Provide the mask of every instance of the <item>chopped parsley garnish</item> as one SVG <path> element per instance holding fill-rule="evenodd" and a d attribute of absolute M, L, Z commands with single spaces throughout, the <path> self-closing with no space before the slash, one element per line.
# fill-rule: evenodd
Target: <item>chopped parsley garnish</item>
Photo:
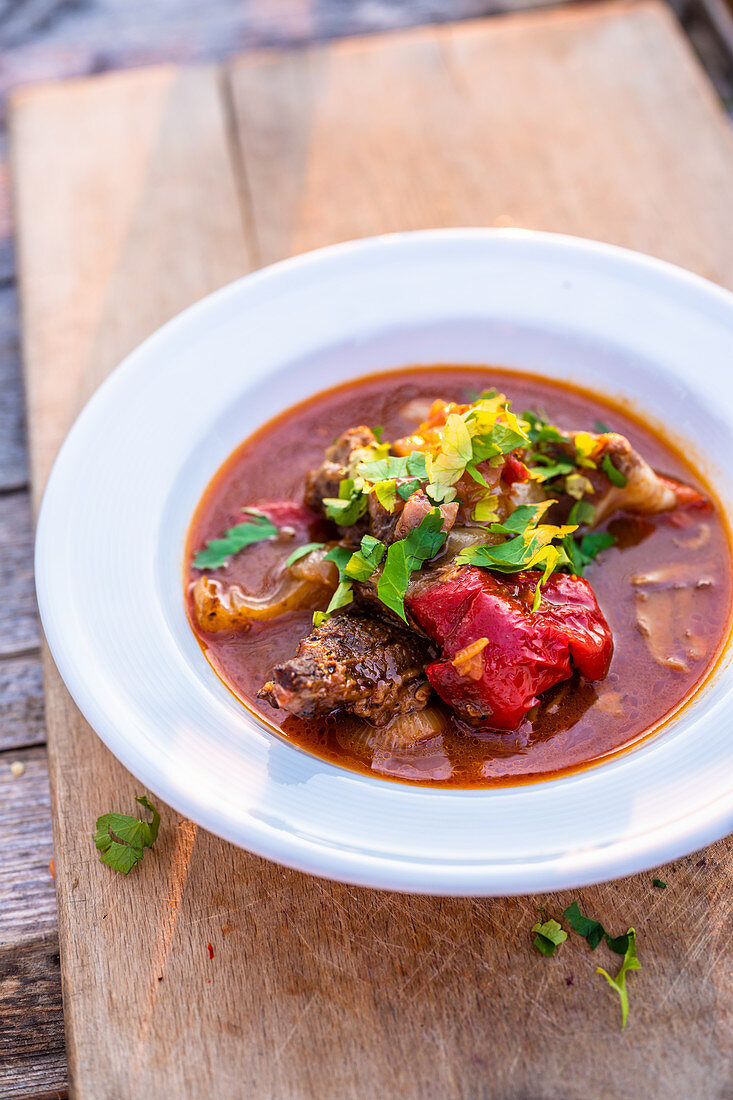
<path fill-rule="evenodd" d="M 563 539 L 563 546 L 569 560 L 573 573 L 577 576 L 582 576 L 585 567 L 591 562 L 604 550 L 614 545 L 617 541 L 615 537 L 607 532 L 591 532 L 584 535 L 579 539 L 568 535 Z"/>
<path fill-rule="evenodd" d="M 367 581 L 373 574 L 381 563 L 386 551 L 384 543 L 369 534 L 362 537 L 360 550 L 352 554 L 345 568 L 346 575 L 354 580 Z"/>
<path fill-rule="evenodd" d="M 411 530 L 406 537 L 393 543 L 387 551 L 387 556 L 377 587 L 378 599 L 405 621 L 404 598 L 408 587 L 411 574 L 422 567 L 424 563 L 434 557 L 446 541 L 446 533 L 442 530 L 443 518 L 438 508 L 434 508 L 424 516 L 419 525 Z"/>
<path fill-rule="evenodd" d="M 277 537 L 279 530 L 266 515 L 250 510 L 250 519 L 227 530 L 222 537 L 208 541 L 205 548 L 196 554 L 193 560 L 193 566 L 198 569 L 215 569 L 227 564 L 229 558 L 251 544 Z"/>
<path fill-rule="evenodd" d="M 567 934 L 556 920 L 551 919 L 543 923 L 538 922 L 532 928 L 532 932 L 536 933 L 533 943 L 541 953 L 546 956 L 551 956 L 555 953 L 556 947 L 567 939 Z"/>
<path fill-rule="evenodd" d="M 541 596 L 541 586 L 553 571 L 571 562 L 564 548 L 553 543 L 566 537 L 577 529 L 574 525 L 558 526 L 538 523 L 543 514 L 556 501 L 545 501 L 536 505 L 521 505 L 502 523 L 492 523 L 489 528 L 490 532 L 510 536 L 497 546 L 480 545 L 466 548 L 456 557 L 456 564 L 468 564 L 501 572 L 509 573 L 540 568 L 543 572 L 535 591 L 533 610 L 538 608 Z"/>
<path fill-rule="evenodd" d="M 317 627 L 330 618 L 334 611 L 349 604 L 353 601 L 353 589 L 351 581 L 346 574 L 346 568 L 352 558 L 352 552 L 347 548 L 340 546 L 335 546 L 324 557 L 324 559 L 335 563 L 339 572 L 339 583 L 325 611 L 316 611 L 313 616 L 313 624 Z"/>
<path fill-rule="evenodd" d="M 612 429 L 608 427 L 605 423 L 597 419 L 594 423 L 594 431 L 601 434 L 606 434 L 611 433 Z"/>
<path fill-rule="evenodd" d="M 606 474 L 613 485 L 619 488 L 624 488 L 627 484 L 628 480 L 625 475 L 614 466 L 609 454 L 605 454 L 601 462 L 601 468 Z"/>
<path fill-rule="evenodd" d="M 573 505 L 568 516 L 568 523 L 573 524 L 588 524 L 592 523 L 595 517 L 595 507 L 585 500 L 579 499 Z"/>
<path fill-rule="evenodd" d="M 384 543 L 370 535 L 362 536 L 360 550 L 354 553 L 341 546 L 334 547 L 324 558 L 336 564 L 339 571 L 340 582 L 325 612 L 317 611 L 313 617 L 314 626 L 320 626 L 334 611 L 351 603 L 353 599 L 353 581 L 367 581 L 385 561 L 377 586 L 377 595 L 380 601 L 406 621 L 404 600 L 411 574 L 437 553 L 445 541 L 446 535 L 442 530 L 443 518 L 438 508 L 433 508 L 405 538 L 395 542 L 387 549 Z"/>
<path fill-rule="evenodd" d="M 383 436 L 384 428 L 381 424 L 372 428 L 372 433 L 377 440 L 381 445 Z"/>
<path fill-rule="evenodd" d="M 285 562 L 285 566 L 289 567 L 299 560 L 315 550 L 322 548 L 325 544 L 322 542 L 310 542 L 298 548 L 289 555 Z"/>
<path fill-rule="evenodd" d="M 566 443 L 566 437 L 553 425 L 549 423 L 545 415 L 539 411 L 525 410 L 522 414 L 522 419 L 530 425 L 527 433 L 529 440 L 533 443 L 557 442 Z"/>
<path fill-rule="evenodd" d="M 636 934 L 634 928 L 629 928 L 626 936 L 622 938 L 627 942 L 622 963 L 617 975 L 613 979 L 603 967 L 596 968 L 596 973 L 602 974 L 606 979 L 608 983 L 618 994 L 620 998 L 622 1015 L 622 1031 L 626 1027 L 629 1005 L 626 984 L 626 976 L 630 971 L 642 969 L 636 953 Z"/>
<path fill-rule="evenodd" d="M 495 388 L 490 389 L 479 392 L 475 390 L 467 390 L 466 393 L 467 400 L 472 404 L 482 400 L 490 400 L 495 398 L 499 395 Z"/>
<path fill-rule="evenodd" d="M 356 465 L 356 472 L 359 477 L 369 482 L 376 483 L 384 480 L 407 476 L 409 456 L 399 456 L 383 455 L 382 457 L 372 460 L 365 460 Z"/>
<path fill-rule="evenodd" d="M 666 889 L 667 885 L 664 881 L 656 877 L 652 879 L 652 885 L 657 888 L 662 889 Z"/>
<path fill-rule="evenodd" d="M 402 499 L 406 501 L 413 493 L 420 489 L 421 485 L 421 481 L 417 478 L 412 478 L 397 485 L 397 492 Z"/>
<path fill-rule="evenodd" d="M 365 513 L 368 503 L 367 498 L 355 484 L 354 479 L 344 477 L 339 484 L 339 498 L 324 498 L 326 515 L 340 526 L 352 526 Z"/>
<path fill-rule="evenodd" d="M 607 933 L 601 923 L 582 914 L 578 905 L 577 901 L 573 901 L 565 910 L 563 915 L 573 929 L 587 941 L 592 951 L 595 949 L 604 937 L 607 944 L 611 950 L 618 954 L 623 955 L 627 951 L 628 943 L 628 935 L 624 935 L 614 938 Z"/>
<path fill-rule="evenodd" d="M 135 800 L 153 814 L 153 821 L 148 823 L 132 816 L 115 813 L 107 813 L 97 819 L 94 840 L 96 847 L 101 852 L 100 861 L 126 875 L 143 857 L 145 848 L 151 848 L 157 839 L 160 822 L 160 814 L 145 796 L 139 796 Z"/>

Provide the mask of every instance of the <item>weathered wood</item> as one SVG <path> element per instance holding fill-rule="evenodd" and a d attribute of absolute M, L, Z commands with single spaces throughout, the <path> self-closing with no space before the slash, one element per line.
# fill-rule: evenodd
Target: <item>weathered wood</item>
<path fill-rule="evenodd" d="M 464 18 L 547 5 L 555 0 L 403 0 L 387 4 L 366 4 L 361 0 L 180 0 L 173 11 L 141 0 L 87 0 L 82 6 L 62 0 L 23 0 L 0 8 L 0 38 L 3 44 L 3 66 L 0 75 L 0 97 L 17 84 L 57 77 L 75 76 L 167 60 L 182 62 L 217 60 L 238 50 L 260 46 L 282 46 L 345 35 L 371 33 L 441 20 Z"/>
<path fill-rule="evenodd" d="M 0 753 L 0 850 L 4 854 L 0 863 L 0 945 L 17 945 L 55 934 L 57 921 L 54 881 L 49 870 L 52 851 L 49 792 L 46 751 L 43 747 Z M 13 775 L 11 764 L 20 764 L 25 769 L 21 775 Z"/>
<path fill-rule="evenodd" d="M 0 751 L 16 749 L 45 742 L 44 707 L 40 655 L 0 660 Z"/>
<path fill-rule="evenodd" d="M 0 940 L 0 1096 L 7 1100 L 41 1100 L 46 1097 L 56 1100 L 67 1095 L 62 1010 L 57 933 L 53 932 L 41 938 L 8 944 Z"/>
<path fill-rule="evenodd" d="M 39 631 L 33 575 L 33 543 L 30 502 L 27 491 L 19 491 L 0 496 L 0 545 L 2 549 L 0 556 L 0 656 L 13 655 L 37 648 L 39 644 Z"/>
<path fill-rule="evenodd" d="M 493 21 L 490 35 L 478 35 L 475 25 L 452 24 L 382 39 L 352 40 L 330 50 L 315 46 L 297 55 L 255 54 L 244 57 L 232 67 L 233 90 L 261 263 L 354 236 L 437 225 L 511 225 L 598 237 L 679 263 L 727 285 L 733 285 L 733 219 L 722 215 L 733 208 L 733 133 L 671 15 L 662 6 L 642 4 L 599 17 L 597 6 L 580 6 L 555 17 L 517 17 Z"/>
<path fill-rule="evenodd" d="M 630 978 L 633 1017 L 624 1036 L 618 1030 L 618 1004 L 593 968 L 617 962 L 573 938 L 550 961 L 533 952 L 530 930 L 540 904 L 557 916 L 572 896 L 482 901 L 396 897 L 309 879 L 241 853 L 166 810 L 157 847 L 127 880 L 93 859 L 88 838 L 96 814 L 114 808 L 129 812 L 141 786 L 116 763 L 77 714 L 48 659 L 46 674 L 68 1043 L 76 1096 L 100 1100 L 140 1095 L 395 1096 L 691 1096 L 720 1100 L 732 1076 L 733 1060 L 723 1038 L 731 1006 L 729 897 L 733 862 L 726 843 L 663 870 L 668 890 L 654 891 L 650 874 L 579 892 L 582 905 L 616 932 L 637 927 L 644 970 Z M 253 244 L 262 260 L 359 233 L 436 224 L 492 223 L 499 219 L 623 240 L 731 280 L 730 193 L 733 159 L 718 108 L 664 8 L 643 4 L 437 30 L 246 61 L 231 76 Z M 22 94 L 13 115 L 35 500 L 59 443 L 81 403 L 116 360 L 164 317 L 249 265 L 213 75 L 156 71 Z M 114 1041 L 137 1020 L 134 1053 Z M 48 178 L 55 179 L 55 207 L 44 203 Z M 681 168 L 678 149 L 693 150 Z"/>
<path fill-rule="evenodd" d="M 14 286 L 7 284 L 3 286 L 0 282 L 0 491 L 23 488 L 27 482 L 27 475 L 23 396 L 18 341 L 17 304 Z M 0 174 L 0 188 L 3 183 Z"/>

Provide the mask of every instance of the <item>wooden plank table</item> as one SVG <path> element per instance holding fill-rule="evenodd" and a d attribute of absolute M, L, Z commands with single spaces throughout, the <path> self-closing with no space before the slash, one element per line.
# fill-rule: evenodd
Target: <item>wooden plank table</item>
<path fill-rule="evenodd" d="M 24 93 L 15 101 L 14 126 L 35 492 L 77 407 L 122 354 L 177 309 L 250 267 L 320 243 L 384 229 L 504 221 L 603 237 L 657 253 L 732 285 L 730 137 L 707 84 L 663 8 L 645 5 L 503 21 L 242 60 L 223 71 L 156 70 Z M 731 1080 L 729 927 L 724 906 L 731 879 L 730 849 L 721 844 L 664 872 L 671 886 L 664 895 L 649 890 L 649 875 L 581 893 L 585 905 L 619 928 L 632 920 L 639 929 L 646 970 L 636 977 L 633 1032 L 616 1035 L 616 1005 L 599 990 L 591 958 L 575 944 L 550 964 L 532 953 L 528 931 L 535 918 L 532 901 L 452 902 L 387 896 L 305 879 L 237 852 L 168 813 L 155 855 L 134 879 L 115 881 L 90 850 L 89 831 L 96 814 L 140 791 L 78 718 L 50 666 L 47 673 L 56 828 L 69 1051 L 78 1096 L 126 1096 L 142 1087 L 155 1095 L 334 1095 L 404 1091 L 409 1095 L 649 1095 L 724 1096 Z M 25 737 L 25 776 L 2 779 L 11 797 L 7 846 L 15 843 L 15 861 L 0 867 L 0 891 L 21 865 L 38 894 L 34 924 L 25 899 L 1 918 L 35 944 L 54 933 L 46 867 L 51 850 L 22 844 L 31 797 L 43 794 L 37 665 L 23 654 L 36 644 L 22 510 L 13 494 L 0 501 L 0 528 L 19 548 L 6 573 L 21 595 L 4 633 L 12 659 L 2 737 Z M 44 1017 L 44 990 L 39 988 L 22 1094 L 42 1093 L 44 1068 L 58 1051 L 58 1008 Z M 9 1010 L 26 974 L 0 948 L 3 1009 Z M 135 1019 L 133 1047 L 116 1042 Z M 568 898 L 540 899 L 557 913 Z M 49 177 L 55 181 L 55 207 L 47 205 Z"/>

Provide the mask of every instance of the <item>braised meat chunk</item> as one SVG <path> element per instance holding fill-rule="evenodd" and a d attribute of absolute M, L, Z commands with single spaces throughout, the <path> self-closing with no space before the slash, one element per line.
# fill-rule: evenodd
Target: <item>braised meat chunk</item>
<path fill-rule="evenodd" d="M 309 473 L 306 480 L 305 501 L 309 507 L 318 510 L 322 508 L 324 499 L 338 497 L 340 482 L 350 476 L 351 468 L 358 458 L 359 452 L 377 444 L 376 438 L 369 427 L 360 425 L 345 432 L 326 449 L 323 463 Z"/>
<path fill-rule="evenodd" d="M 273 706 L 303 717 L 346 711 L 366 719 L 377 725 L 383 725 L 395 716 L 424 708 L 432 691 L 423 672 L 431 656 L 427 642 L 408 631 L 371 615 L 356 611 L 350 611 L 330 618 L 303 639 L 292 659 L 275 667 L 273 677 L 257 695 Z"/>

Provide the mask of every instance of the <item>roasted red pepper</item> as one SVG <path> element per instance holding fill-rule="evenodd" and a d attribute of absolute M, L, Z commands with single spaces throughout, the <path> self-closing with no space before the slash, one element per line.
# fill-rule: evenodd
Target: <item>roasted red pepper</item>
<path fill-rule="evenodd" d="M 507 486 L 511 486 L 517 482 L 525 482 L 529 480 L 530 476 L 530 472 L 527 466 L 511 451 L 506 457 L 502 471 L 501 477 Z"/>
<path fill-rule="evenodd" d="M 559 573 L 551 576 L 543 587 L 540 607 L 533 613 L 532 604 L 539 573 L 529 572 L 498 576 L 482 569 L 463 567 L 448 578 L 426 588 L 406 601 L 410 613 L 421 628 L 440 646 L 441 658 L 427 667 L 427 676 L 433 688 L 467 723 L 488 728 L 514 730 L 545 690 L 572 675 L 573 666 L 591 681 L 603 678 L 607 673 L 613 647 L 612 636 L 589 584 L 583 579 Z"/>

